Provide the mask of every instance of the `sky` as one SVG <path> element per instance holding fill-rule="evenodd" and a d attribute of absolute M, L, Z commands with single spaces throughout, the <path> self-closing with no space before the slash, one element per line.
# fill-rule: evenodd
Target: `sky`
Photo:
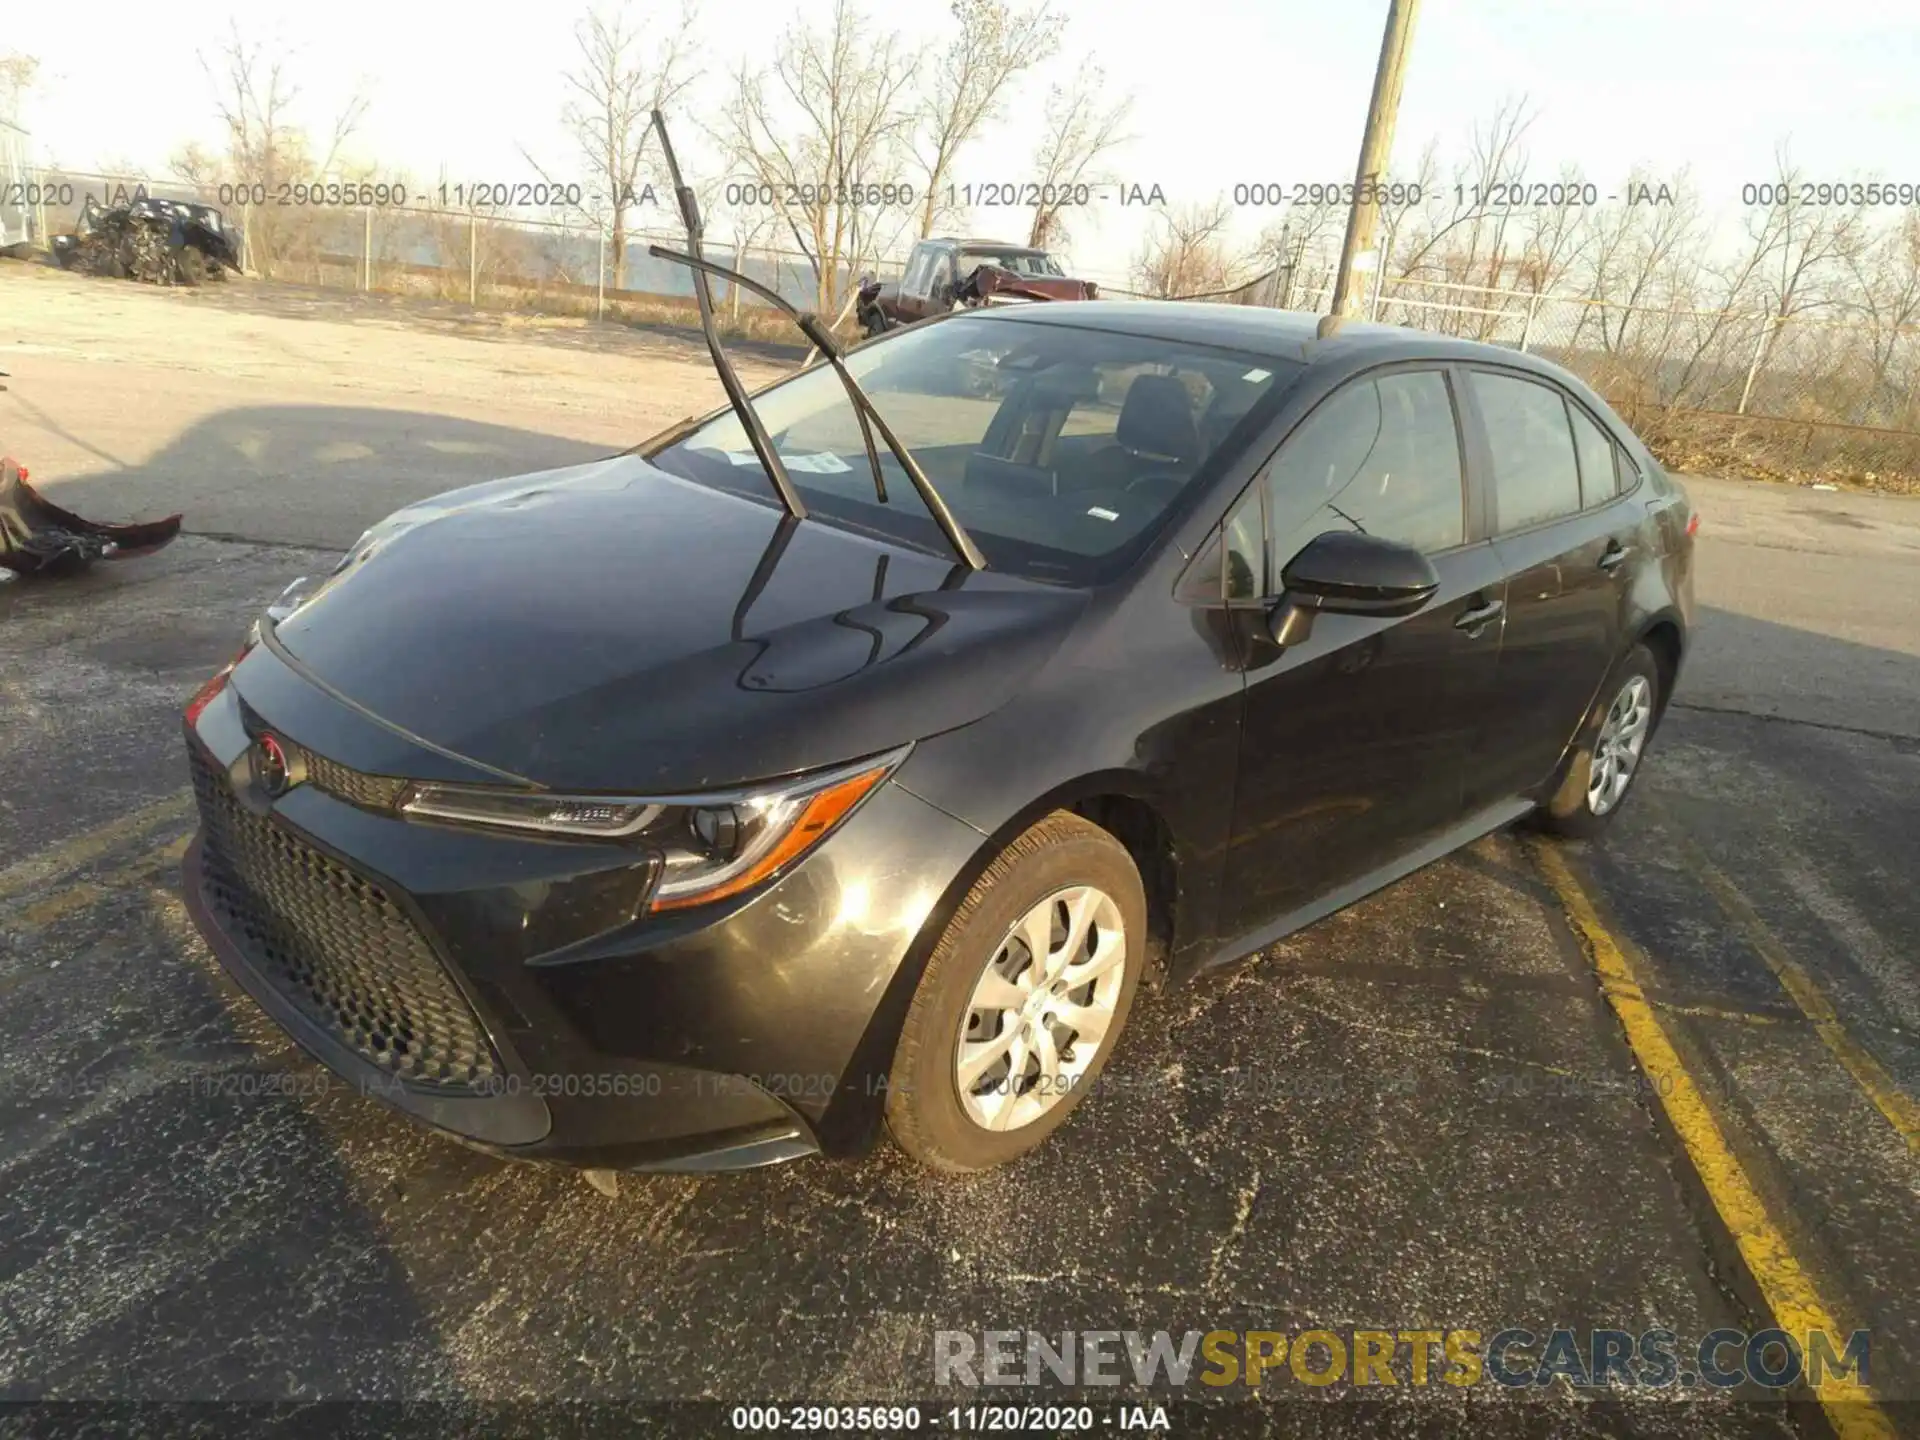
<path fill-rule="evenodd" d="M 1527 176 L 1552 179 L 1569 164 L 1609 194 L 1637 165 L 1665 173 L 1685 164 L 1723 228 L 1738 228 L 1742 184 L 1771 178 L 1780 145 L 1810 179 L 1878 178 L 1920 184 L 1920 8 L 1911 0 L 1822 0 L 1818 6 L 1731 0 L 1423 0 L 1413 40 L 1396 134 L 1394 169 L 1409 173 L 1429 139 L 1458 156 L 1501 101 L 1524 99 L 1536 117 L 1527 135 Z M 1096 63 L 1112 91 L 1133 93 L 1132 141 L 1113 160 L 1122 181 L 1160 187 L 1169 202 L 1207 201 L 1242 184 L 1352 179 L 1387 0 L 1180 0 L 1051 0 L 1066 22 L 1062 52 L 1013 96 L 1004 119 L 961 156 L 954 178 L 961 183 L 1023 180 L 1047 84 Z M 557 178 L 582 172 L 559 118 L 582 5 L 429 4 L 416 0 L 257 0 L 238 15 L 246 37 L 284 53 L 300 90 L 295 117 L 320 134 L 357 87 L 370 101 L 354 151 L 406 173 L 493 182 L 534 180 L 529 153 Z M 183 7 L 112 0 L 88 5 L 12 4 L 0 45 L 39 58 L 42 70 L 24 113 L 40 160 L 82 169 L 125 165 L 159 175 L 182 142 L 222 140 L 203 58 L 215 62 L 231 18 L 216 0 Z M 695 25 L 705 77 L 690 111 L 709 110 L 740 61 L 765 62 L 794 18 L 824 23 L 833 0 L 707 0 Z M 1121 277 L 1149 222 L 1142 209 L 1093 207 L 1074 228 L 1068 258 L 1093 278 Z M 944 0 L 889 0 L 867 6 L 875 25 L 936 43 L 950 21 Z M 725 169 L 686 120 L 676 141 L 688 170 Z M 1025 211 L 980 211 L 970 230 L 1024 238 Z M 1235 214 L 1236 235 L 1248 240 L 1276 213 L 1245 205 Z M 633 13 L 674 24 L 679 0 L 631 0 Z"/>

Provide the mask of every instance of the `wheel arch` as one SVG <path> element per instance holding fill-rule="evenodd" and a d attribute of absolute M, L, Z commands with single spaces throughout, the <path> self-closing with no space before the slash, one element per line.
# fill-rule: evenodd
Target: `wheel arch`
<path fill-rule="evenodd" d="M 1635 638 L 1637 644 L 1644 644 L 1653 655 L 1660 672 L 1660 685 L 1656 722 L 1663 715 L 1673 691 L 1686 650 L 1685 632 L 1677 613 L 1662 611 L 1646 620 L 1639 628 Z"/>
<path fill-rule="evenodd" d="M 1180 899 L 1181 866 L 1175 834 L 1148 778 L 1135 771 L 1111 770 L 1082 775 L 1052 788 L 1015 811 L 981 841 L 945 887 L 893 975 L 841 1080 L 839 1092 L 817 1126 L 823 1149 L 836 1155 L 862 1152 L 876 1140 L 887 1093 L 876 1081 L 888 1073 L 914 993 L 939 941 L 972 888 L 993 861 L 1012 841 L 1047 815 L 1065 810 L 1109 832 L 1135 860 L 1147 897 L 1149 932 L 1148 966 L 1141 984 L 1156 987 L 1166 981 Z"/>

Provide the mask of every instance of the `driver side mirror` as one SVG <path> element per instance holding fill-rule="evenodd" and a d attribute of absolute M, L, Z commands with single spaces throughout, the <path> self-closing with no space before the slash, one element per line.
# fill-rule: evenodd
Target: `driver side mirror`
<path fill-rule="evenodd" d="M 1333 531 L 1316 536 L 1283 568 L 1282 597 L 1270 615 L 1270 635 L 1282 647 L 1301 643 L 1310 635 L 1314 616 L 1321 611 L 1386 618 L 1404 617 L 1420 610 L 1438 589 L 1439 577 L 1428 559 L 1413 546 L 1355 532 Z"/>

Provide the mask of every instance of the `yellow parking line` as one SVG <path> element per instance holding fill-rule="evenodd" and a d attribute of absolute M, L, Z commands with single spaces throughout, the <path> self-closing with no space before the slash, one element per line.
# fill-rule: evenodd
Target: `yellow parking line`
<path fill-rule="evenodd" d="M 1642 989 L 1624 945 L 1610 934 L 1562 855 L 1550 842 L 1532 841 L 1533 858 L 1565 908 L 1588 953 L 1628 1043 L 1759 1288 L 1777 1326 L 1799 1337 L 1820 1330 L 1838 1339 L 1842 1332 L 1736 1157 Z M 1855 1379 L 1828 1375 L 1813 1390 L 1839 1440 L 1889 1440 L 1897 1433 L 1868 1388 Z"/>
<path fill-rule="evenodd" d="M 1752 1025 L 1772 1025 L 1780 1023 L 1781 1016 L 1750 1011 L 1732 1010 L 1716 1007 L 1663 1002 L 1652 1002 L 1660 1009 L 1668 1012 Z"/>
<path fill-rule="evenodd" d="M 1668 825 L 1682 859 L 1754 947 L 1819 1036 L 1866 1095 L 1913 1151 L 1920 1152 L 1920 1106 L 1900 1088 L 1882 1066 L 1847 1032 L 1827 996 L 1792 957 L 1736 886 L 1677 825 Z"/>
<path fill-rule="evenodd" d="M 0 899 L 45 883 L 96 858 L 121 843 L 148 830 L 165 821 L 185 817 L 193 806 L 191 792 L 182 790 L 31 856 L 0 872 Z"/>

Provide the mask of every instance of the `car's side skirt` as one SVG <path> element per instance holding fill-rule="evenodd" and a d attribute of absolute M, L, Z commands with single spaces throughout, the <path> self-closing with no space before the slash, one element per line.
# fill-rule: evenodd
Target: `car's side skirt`
<path fill-rule="evenodd" d="M 1491 805 L 1383 866 L 1300 907 L 1268 925 L 1227 942 L 1196 968 L 1196 973 L 1245 958 L 1391 884 L 1523 816 L 1535 808 L 1534 800 L 1515 796 Z"/>

